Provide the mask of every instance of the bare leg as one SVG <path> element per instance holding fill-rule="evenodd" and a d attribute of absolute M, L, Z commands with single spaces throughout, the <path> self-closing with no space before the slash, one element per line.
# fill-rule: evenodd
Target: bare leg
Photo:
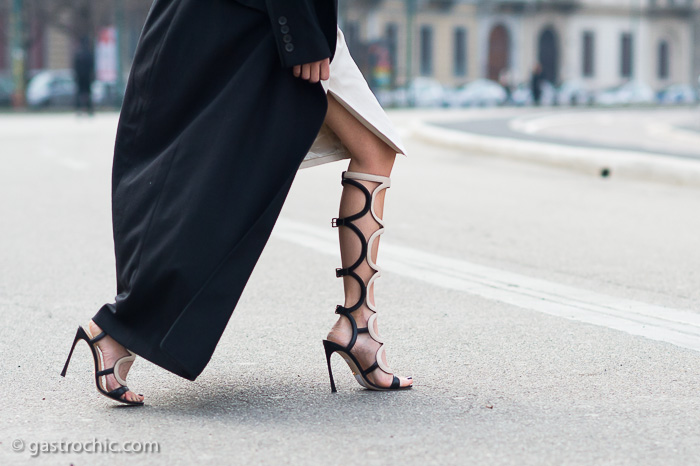
<path fill-rule="evenodd" d="M 328 99 L 329 106 L 325 122 L 352 153 L 348 171 L 390 177 L 396 154 L 394 150 L 369 130 L 329 94 Z M 348 267 L 355 262 L 361 253 L 361 244 L 355 233 L 346 228 L 339 228 L 339 235 L 342 266 Z M 380 345 L 366 333 L 360 334 L 352 351 L 365 369 L 374 363 Z M 339 217 L 347 217 L 362 210 L 366 201 L 363 193 L 355 187 L 345 186 L 341 197 Z M 345 345 L 349 343 L 352 335 L 352 328 L 348 319 L 341 316 L 328 335 L 329 340 Z M 361 290 L 359 285 L 352 277 L 344 276 L 345 307 L 350 307 L 361 298 Z M 380 369 L 376 369 L 367 375 L 370 381 L 381 387 L 390 387 L 393 377 Z M 365 233 L 365 239 L 380 226 L 369 214 L 354 222 Z M 364 327 L 373 312 L 364 303 L 352 314 L 359 327 Z M 365 260 L 355 271 L 366 284 L 374 273 Z M 378 192 L 375 202 L 375 211 L 379 218 L 383 218 L 383 209 L 386 190 Z M 369 252 L 376 263 L 379 242 L 377 238 Z M 363 181 L 361 183 L 372 192 L 379 183 Z M 374 303 L 374 284 L 367 289 L 369 302 Z M 412 385 L 412 380 L 400 376 L 401 386 Z"/>

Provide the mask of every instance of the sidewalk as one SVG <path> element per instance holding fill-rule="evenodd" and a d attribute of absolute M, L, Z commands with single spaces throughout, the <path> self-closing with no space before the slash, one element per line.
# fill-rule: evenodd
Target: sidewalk
<path fill-rule="evenodd" d="M 617 118 L 616 110 L 557 108 L 542 109 L 524 108 L 500 109 L 394 111 L 391 116 L 409 128 L 412 136 L 427 143 L 478 154 L 485 154 L 569 169 L 597 176 L 633 179 L 700 187 L 700 132 L 694 129 L 698 122 L 690 120 L 676 124 L 665 123 L 664 116 L 675 109 L 651 109 L 625 110 L 627 115 L 636 113 L 650 120 L 659 116 L 651 131 L 641 125 L 632 133 L 630 123 L 624 118 Z M 577 139 L 569 134 L 559 137 L 556 128 L 543 137 L 531 137 L 539 130 L 538 123 L 545 119 L 558 119 L 563 129 L 562 121 L 572 117 L 580 119 L 575 124 L 581 134 Z M 614 136 L 619 125 L 620 142 L 611 143 L 609 134 L 607 143 L 595 143 L 601 124 L 593 118 L 607 115 L 609 121 L 604 127 Z M 503 120 L 503 128 L 488 128 L 484 120 Z M 654 142 L 645 147 L 636 143 L 635 138 L 645 138 Z M 691 109 L 680 109 L 692 116 Z M 586 119 L 589 115 L 591 130 L 587 126 Z M 662 147 L 666 141 L 669 147 Z"/>

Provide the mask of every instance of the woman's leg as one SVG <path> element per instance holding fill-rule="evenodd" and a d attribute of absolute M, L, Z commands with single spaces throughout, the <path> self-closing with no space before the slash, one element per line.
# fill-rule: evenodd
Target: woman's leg
<path fill-rule="evenodd" d="M 349 150 L 351 157 L 348 171 L 389 177 L 394 163 L 396 152 L 369 130 L 329 94 L 328 99 L 328 110 L 325 122 L 334 132 Z M 350 267 L 362 253 L 361 244 L 355 232 L 347 228 L 339 228 L 339 236 L 342 266 Z M 346 184 L 341 197 L 339 217 L 344 218 L 362 211 L 367 200 L 361 189 Z M 365 369 L 375 362 L 380 343 L 372 339 L 368 333 L 360 333 L 352 351 Z M 352 336 L 352 328 L 349 320 L 341 315 L 329 334 L 328 339 L 343 345 L 348 344 Z M 345 307 L 351 307 L 361 299 L 361 288 L 355 279 L 349 276 L 343 277 L 345 296 Z M 353 222 L 365 235 L 365 240 L 381 226 L 368 214 Z M 379 368 L 367 374 L 370 381 L 378 386 L 387 387 L 391 385 L 393 377 Z M 366 327 L 369 318 L 374 312 L 363 302 L 359 308 L 352 312 L 358 327 Z M 364 260 L 355 271 L 367 285 L 374 271 Z M 374 210 L 379 218 L 383 218 L 383 209 L 386 190 L 378 192 L 374 202 Z M 373 243 L 372 250 L 368 252 L 376 264 L 379 237 Z M 360 181 L 371 193 L 380 183 Z M 367 290 L 368 300 L 374 304 L 374 286 L 372 283 Z M 413 381 L 400 376 L 401 386 L 409 386 Z"/>

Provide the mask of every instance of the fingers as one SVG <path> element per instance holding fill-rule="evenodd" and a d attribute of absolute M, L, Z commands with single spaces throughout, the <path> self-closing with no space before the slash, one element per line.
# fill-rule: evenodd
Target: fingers
<path fill-rule="evenodd" d="M 301 65 L 297 65 L 293 67 L 293 76 L 309 81 L 311 83 L 317 83 L 321 80 L 328 80 L 330 77 L 330 59 L 325 59 L 320 61 Z"/>
<path fill-rule="evenodd" d="M 320 79 L 322 80 L 326 80 L 330 79 L 330 59 L 326 59 L 322 61 L 321 60 L 320 73 Z"/>
<path fill-rule="evenodd" d="M 316 64 L 315 62 L 314 64 L 310 65 L 310 76 L 309 81 L 312 83 L 318 83 L 320 78 L 321 68 L 321 63 Z"/>
<path fill-rule="evenodd" d="M 301 75 L 301 79 L 305 80 L 309 80 L 311 76 L 311 68 L 313 64 L 303 64 L 302 67 Z"/>

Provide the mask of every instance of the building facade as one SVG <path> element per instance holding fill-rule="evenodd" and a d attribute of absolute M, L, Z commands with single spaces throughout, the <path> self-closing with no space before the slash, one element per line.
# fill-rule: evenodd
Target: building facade
<path fill-rule="evenodd" d="M 429 76 L 451 86 L 482 77 L 516 84 L 527 81 L 535 64 L 540 63 L 546 78 L 556 84 L 569 80 L 578 80 L 592 90 L 618 85 L 630 80 L 639 80 L 656 89 L 672 83 L 696 83 L 700 72 L 700 0 L 405 0 L 345 1 L 341 23 L 351 34 L 350 49 L 363 57 L 363 44 L 397 43 L 389 49 L 395 67 L 393 85 L 401 85 L 414 76 Z M 360 59 L 364 71 L 372 75 L 371 63 Z M 397 30 L 399 39 L 392 38 Z"/>
<path fill-rule="evenodd" d="M 611 87 L 633 79 L 642 81 L 656 89 L 672 83 L 697 83 L 700 75 L 700 0 L 340 0 L 340 21 L 352 54 L 374 87 L 399 87 L 415 76 L 433 77 L 446 85 L 455 86 L 480 78 L 503 80 L 513 85 L 527 81 L 535 64 L 541 62 L 546 78 L 555 83 L 578 79 L 589 89 Z M 31 43 L 26 52 L 28 70 L 69 68 L 77 36 L 69 26 L 77 21 L 65 11 L 59 21 L 29 7 L 48 3 L 25 0 L 25 23 Z M 91 18 L 93 29 L 117 23 L 121 7 L 121 50 L 126 72 L 152 0 L 91 0 L 94 9 Z M 0 0 L 0 74 L 8 73 L 11 67 L 10 34 L 12 0 Z"/>
<path fill-rule="evenodd" d="M 123 0 L 119 2 L 112 0 L 84 0 L 82 4 L 78 0 L 61 9 L 59 3 L 34 0 L 23 0 L 21 14 L 24 29 L 22 37 L 25 44 L 26 68 L 29 75 L 34 71 L 44 69 L 71 69 L 73 54 L 80 38 L 84 36 L 96 36 L 100 27 L 121 24 L 120 43 L 123 63 L 130 64 L 144 21 L 153 0 Z M 18 13 L 13 10 L 13 0 L 0 0 L 0 75 L 11 73 L 12 18 Z"/>

